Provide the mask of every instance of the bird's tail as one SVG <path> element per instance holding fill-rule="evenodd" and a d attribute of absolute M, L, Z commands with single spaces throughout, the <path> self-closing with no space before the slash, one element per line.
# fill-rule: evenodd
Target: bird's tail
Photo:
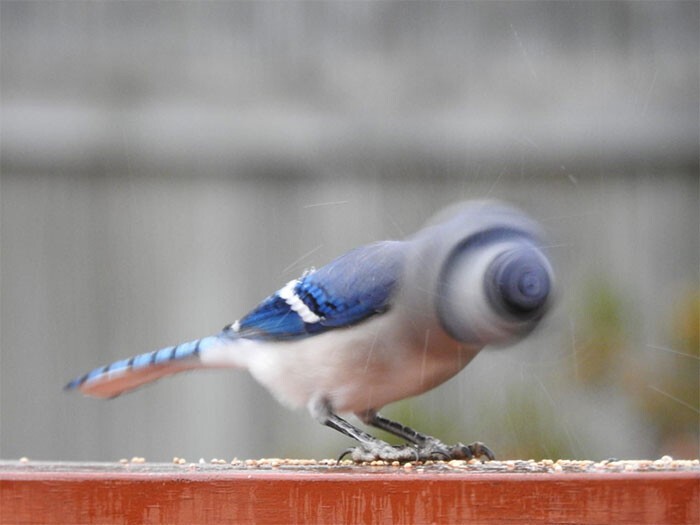
<path fill-rule="evenodd" d="M 237 340 L 224 333 L 203 338 L 128 358 L 95 369 L 71 381 L 65 386 L 65 390 L 80 390 L 83 394 L 100 398 L 111 398 L 130 391 L 162 377 L 197 368 L 229 366 L 236 366 L 235 360 L 207 359 L 207 355 L 219 355 Z"/>

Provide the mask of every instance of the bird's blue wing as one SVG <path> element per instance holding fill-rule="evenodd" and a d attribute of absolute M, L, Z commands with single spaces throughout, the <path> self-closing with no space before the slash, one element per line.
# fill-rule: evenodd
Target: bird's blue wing
<path fill-rule="evenodd" d="M 253 311 L 226 329 L 235 332 L 237 337 L 268 340 L 288 340 L 317 334 L 331 329 L 352 325 L 388 309 L 392 293 L 401 274 L 404 256 L 404 243 L 399 241 L 387 241 L 358 248 L 336 259 L 318 270 L 305 273 L 301 278 L 293 281 L 263 301 Z"/>

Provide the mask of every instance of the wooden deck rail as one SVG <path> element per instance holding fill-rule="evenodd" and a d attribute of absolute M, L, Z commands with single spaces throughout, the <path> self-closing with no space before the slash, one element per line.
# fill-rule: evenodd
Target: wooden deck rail
<path fill-rule="evenodd" d="M 696 460 L 672 469 L 650 462 L 633 469 L 623 465 L 597 468 L 592 462 L 545 464 L 531 462 L 447 463 L 404 466 L 352 466 L 272 460 L 234 464 L 101 464 L 22 462 L 0 462 L 0 524 L 123 524 L 316 523 L 336 524 L 389 523 L 395 524 L 448 523 L 492 524 L 496 523 L 659 524 L 700 524 L 700 470 Z"/>

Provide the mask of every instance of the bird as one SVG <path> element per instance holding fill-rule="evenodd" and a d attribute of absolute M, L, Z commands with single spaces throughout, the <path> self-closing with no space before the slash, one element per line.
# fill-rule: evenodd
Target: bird
<path fill-rule="evenodd" d="M 355 248 L 317 269 L 308 269 L 264 299 L 248 313 L 213 335 L 138 355 L 93 370 L 69 382 L 65 388 L 98 398 L 112 398 L 166 376 L 196 369 L 229 367 L 246 370 L 287 408 L 306 408 L 314 419 L 357 442 L 342 453 L 357 462 L 380 460 L 405 462 L 418 460 L 496 458 L 492 450 L 482 442 L 451 445 L 379 414 L 384 405 L 427 392 L 461 372 L 485 346 L 509 346 L 533 332 L 553 303 L 554 274 L 538 223 L 513 206 L 500 201 L 478 200 L 458 203 L 443 210 L 418 231 L 402 240 L 381 241 Z M 405 444 L 391 445 L 340 416 L 353 413 L 364 425 L 381 429 L 403 440 Z"/>

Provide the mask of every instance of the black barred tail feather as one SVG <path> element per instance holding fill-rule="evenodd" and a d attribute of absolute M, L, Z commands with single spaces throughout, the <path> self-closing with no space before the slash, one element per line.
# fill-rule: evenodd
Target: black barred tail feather
<path fill-rule="evenodd" d="M 201 362 L 200 357 L 201 353 L 216 347 L 220 347 L 230 342 L 219 336 L 212 336 L 142 354 L 95 369 L 73 380 L 65 386 L 66 391 L 77 389 L 86 395 L 101 398 L 111 398 L 130 391 L 160 378 L 187 370 L 209 366 Z"/>

